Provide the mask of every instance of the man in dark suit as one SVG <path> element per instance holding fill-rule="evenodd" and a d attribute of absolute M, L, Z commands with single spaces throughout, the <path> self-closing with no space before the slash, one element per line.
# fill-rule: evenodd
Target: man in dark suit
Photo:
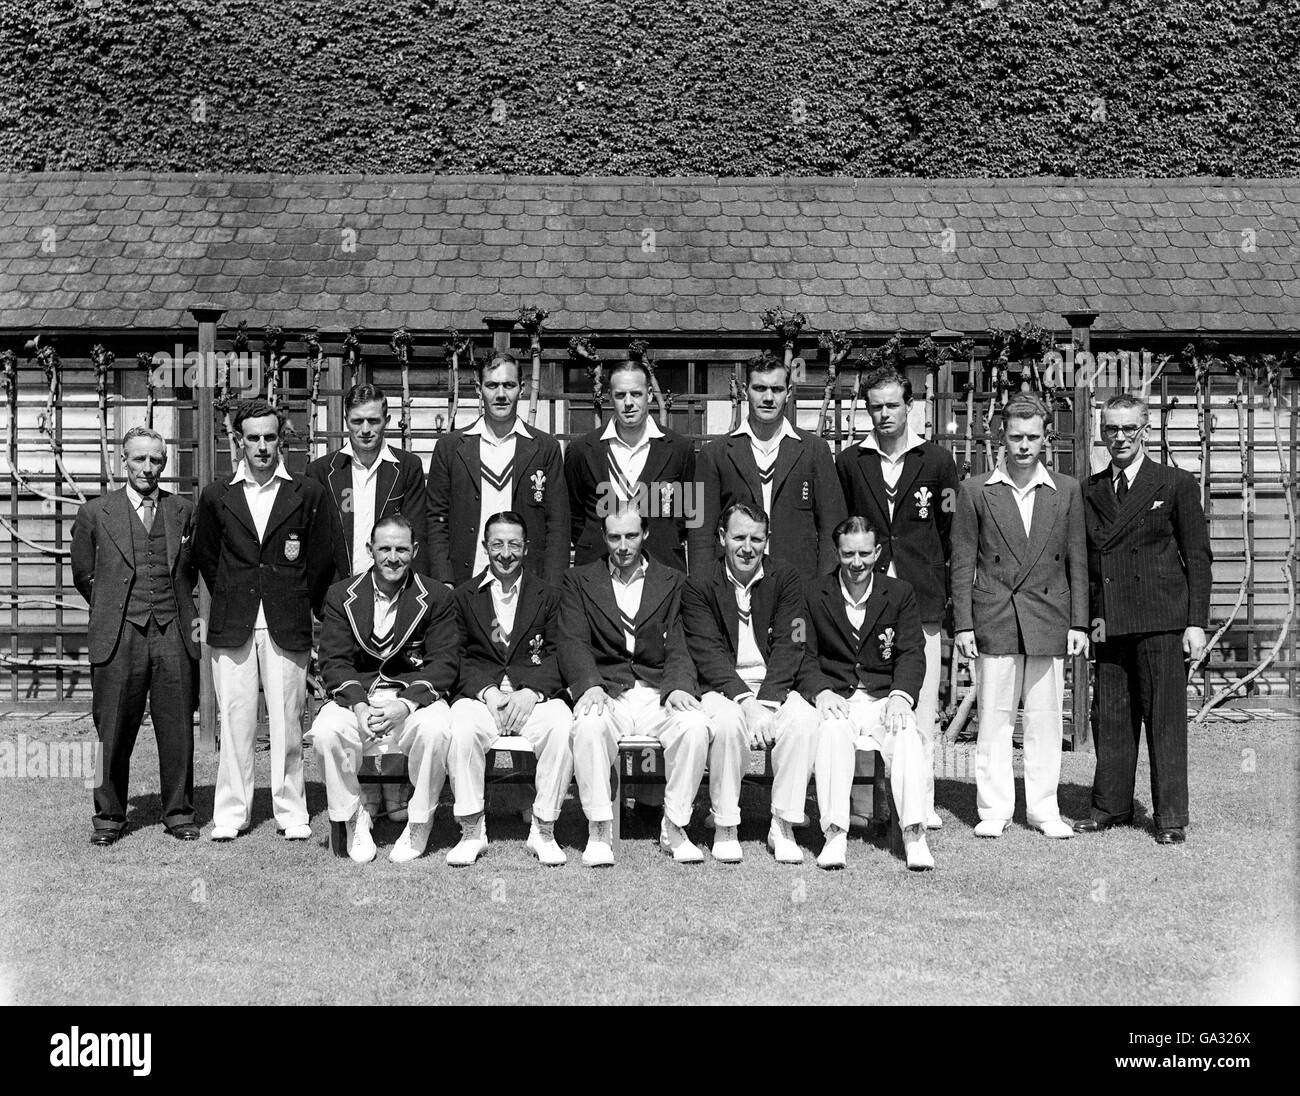
<path fill-rule="evenodd" d="M 640 361 L 624 361 L 610 372 L 609 386 L 615 414 L 608 424 L 570 442 L 565 461 L 565 474 L 569 495 L 575 567 L 590 563 L 605 554 L 602 518 L 614 508 L 631 505 L 648 518 L 647 556 L 685 573 L 687 522 L 698 520 L 698 500 L 695 488 L 695 455 L 692 443 L 675 432 L 662 429 L 649 414 L 651 391 L 649 369 Z"/>
<path fill-rule="evenodd" d="M 686 576 L 643 555 L 642 546 L 647 520 L 633 510 L 614 511 L 604 519 L 607 557 L 566 574 L 560 610 L 560 671 L 576 702 L 572 746 L 575 776 L 590 830 L 582 862 L 590 867 L 612 864 L 612 810 L 609 775 L 618 754 L 619 739 L 635 734 L 656 737 L 663 744 L 667 779 L 660 843 L 679 863 L 701 862 L 703 855 L 685 833 L 710 751 L 711 732 L 697 695 L 695 676 L 680 622 L 680 598 Z"/>
<path fill-rule="evenodd" d="M 923 871 L 935 866 L 925 836 L 925 752 L 913 712 L 925 671 L 923 636 L 915 596 L 908 583 L 875 572 L 882 539 L 880 531 L 860 515 L 843 521 L 833 532 L 839 567 L 808 590 L 808 625 L 801 691 L 815 703 L 821 719 L 814 766 L 818 802 L 825 842 L 816 864 L 828 870 L 845 867 L 851 791 L 857 750 L 879 750 L 891 783 L 894 807 L 901 827 L 908 870 Z"/>
<path fill-rule="evenodd" d="M 457 698 L 451 709 L 450 769 L 455 798 L 454 813 L 461 827 L 462 838 L 446 859 L 453 866 L 471 865 L 487 847 L 484 793 L 486 755 L 494 739 L 503 735 L 524 737 L 532 744 L 537 762 L 530 831 L 526 846 L 546 866 L 562 866 L 568 859 L 555 840 L 554 830 L 572 774 L 571 731 L 573 714 L 563 698 L 557 648 L 560 590 L 523 568 L 528 551 L 524 518 L 509 511 L 490 516 L 484 528 L 490 568 L 454 591 L 461 657 Z"/>
<path fill-rule="evenodd" d="M 836 564 L 831 532 L 845 516 L 844 500 L 828 445 L 814 433 L 792 426 L 784 414 L 790 391 L 789 369 L 769 352 L 746 362 L 748 414 L 745 422 L 727 437 L 708 443 L 696 463 L 702 494 L 702 512 L 698 524 L 688 532 L 691 574 L 708 574 L 721 554 L 716 539 L 717 522 L 724 509 L 739 502 L 764 511 L 772 519 L 768 553 L 772 559 L 794 567 L 807 582 L 829 572 Z"/>
<path fill-rule="evenodd" d="M 164 437 L 145 426 L 129 429 L 121 447 L 125 486 L 82 505 L 74 522 L 71 555 L 73 583 L 90 606 L 88 641 L 92 688 L 92 713 L 102 752 L 102 778 L 94 792 L 93 845 L 110 846 L 120 837 L 125 825 L 130 760 L 147 701 L 159 752 L 163 823 L 170 836 L 186 841 L 199 838 L 193 807 L 193 714 L 195 710 L 198 648 L 193 591 L 196 579 L 190 555 L 194 504 L 157 486 L 167 460 Z"/>
<path fill-rule="evenodd" d="M 709 576 L 690 577 L 682 593 L 682 617 L 687 643 L 704 694 L 701 702 L 716 739 L 709 762 L 711 790 L 715 789 L 713 857 L 726 862 L 742 859 L 737 832 L 745 747 L 772 750 L 771 820 L 767 842 L 779 863 L 801 863 L 804 856 L 795 841 L 792 826 L 802 824 L 818 729 L 818 714 L 795 689 L 803 662 L 806 613 L 800 577 L 793 568 L 763 558 L 768 534 L 767 515 L 744 504 L 735 504 L 723 513 L 719 533 L 726 556 Z"/>
<path fill-rule="evenodd" d="M 1087 653 L 1087 559 L 1082 496 L 1077 480 L 1048 470 L 1039 459 L 1046 435 L 1047 407 L 1035 395 L 1018 392 L 1002 409 L 1002 430 L 1006 456 L 997 470 L 962 482 L 952 532 L 952 588 L 957 646 L 963 656 L 975 661 L 978 714 L 976 836 L 997 838 L 1011 819 L 1016 805 L 1011 745 L 1017 710 L 1023 710 L 1026 817 L 1030 826 L 1053 838 L 1069 838 L 1074 831 L 1061 819 L 1057 800 L 1063 727 L 1064 657 Z"/>
<path fill-rule="evenodd" d="M 927 746 L 927 828 L 938 829 L 943 823 L 934 809 L 933 756 L 942 661 L 941 631 L 947 606 L 951 524 L 958 486 L 956 466 L 947 450 L 913 433 L 908 418 L 914 400 L 910 380 L 893 368 L 883 367 L 870 372 L 864 380 L 867 408 L 874 428 L 861 442 L 842 451 L 835 463 L 849 513 L 867 517 L 882 533 L 881 553 L 876 565 L 878 572 L 905 580 L 914 588 L 925 637 L 926 672 L 915 715 Z M 865 821 L 866 810 L 859 806 L 855 789 L 854 821 Z"/>
<path fill-rule="evenodd" d="M 1188 818 L 1186 676 L 1184 657 L 1196 661 L 1205 649 L 1211 587 L 1212 553 L 1197 483 L 1189 473 L 1155 462 L 1144 452 L 1148 411 L 1144 401 L 1122 394 L 1109 399 L 1102 410 L 1102 435 L 1111 457 L 1111 465 L 1089 478 L 1084 492 L 1092 605 L 1101 630 L 1096 647 L 1096 762 L 1091 818 L 1075 822 L 1075 832 L 1093 833 L 1131 820 L 1140 731 L 1146 725 L 1157 843 L 1183 844 Z"/>
<path fill-rule="evenodd" d="M 369 546 L 375 564 L 365 572 L 332 585 L 326 599 L 320 641 L 321 677 L 330 700 L 317 714 L 310 733 L 324 772 L 330 821 L 346 823 L 348 855 L 359 864 L 376 857 L 369 809 L 362 799 L 357 773 L 366 754 L 405 755 L 414 788 L 407 825 L 389 853 L 390 862 L 401 863 L 417 859 L 426 849 L 434 812 L 446 778 L 450 715 L 447 701 L 457 676 L 458 652 L 455 615 L 451 596 L 442 586 L 415 572 L 412 565 L 418 550 L 410 522 L 400 513 L 378 519 Z"/>
<path fill-rule="evenodd" d="M 518 361 L 508 355 L 496 355 L 486 366 L 476 365 L 476 384 L 485 412 L 469 429 L 453 431 L 438 441 L 431 458 L 428 479 L 428 540 L 431 577 L 452 587 L 487 569 L 487 558 L 483 543 L 483 525 L 489 515 L 511 509 L 525 516 L 531 548 L 527 569 L 556 584 L 568 566 L 570 529 L 569 505 L 560 444 L 545 432 L 525 426 L 516 413 L 522 391 Z"/>
<path fill-rule="evenodd" d="M 312 639 L 312 613 L 319 612 L 334 569 L 329 512 L 323 488 L 315 481 L 288 473 L 280 454 L 283 415 L 263 398 L 240 402 L 232 416 L 232 427 L 243 451 L 238 471 L 209 485 L 200 495 L 193 549 L 195 563 L 211 594 L 211 616 L 206 628 L 221 728 L 221 745 L 215 795 L 212 840 L 230 841 L 250 825 L 254 779 L 253 752 L 257 722 L 259 683 L 265 695 L 270 736 L 272 802 L 275 821 L 287 839 L 304 841 L 310 837 L 302 766 L 300 726 Z"/>

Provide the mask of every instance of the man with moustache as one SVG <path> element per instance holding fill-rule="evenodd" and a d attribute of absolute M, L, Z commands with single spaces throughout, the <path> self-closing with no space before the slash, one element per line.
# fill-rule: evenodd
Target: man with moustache
<path fill-rule="evenodd" d="M 120 450 L 126 483 L 121 488 L 82 505 L 73 526 L 71 562 L 74 585 L 89 605 L 88 652 L 91 665 L 92 715 L 101 746 L 101 779 L 94 790 L 91 844 L 105 847 L 119 840 L 125 828 L 130 761 L 147 700 L 159 755 L 163 826 L 172 837 L 189 842 L 200 837 L 193 804 L 193 731 L 199 646 L 195 630 L 194 586 L 197 580 L 190 554 L 194 517 L 194 503 L 158 487 L 167 459 L 164 437 L 150 428 L 138 426 L 127 431 Z"/>
<path fill-rule="evenodd" d="M 695 455 L 691 442 L 673 431 L 662 429 L 649 414 L 651 391 L 649 368 L 642 362 L 626 360 L 610 372 L 609 385 L 614 414 L 608 424 L 570 442 L 565 461 L 565 478 L 568 485 L 575 567 L 597 560 L 605 552 L 601 520 L 613 509 L 630 505 L 646 515 L 649 521 L 645 549 L 648 557 L 685 573 L 687 518 L 696 518 Z"/>
<path fill-rule="evenodd" d="M 568 567 L 570 528 L 569 503 L 559 442 L 542 431 L 524 425 L 516 411 L 522 392 L 519 363 L 507 354 L 496 354 L 486 365 L 476 364 L 476 385 L 485 413 L 469 429 L 453 431 L 438 441 L 431 458 L 428 479 L 428 539 L 431 577 L 454 587 L 485 571 L 488 562 L 483 535 L 485 520 L 492 514 L 513 509 L 525 518 L 531 551 L 525 567 L 557 584 Z"/>
<path fill-rule="evenodd" d="M 1212 553 L 1197 483 L 1190 473 L 1153 461 L 1145 449 L 1148 412 L 1145 402 L 1126 394 L 1111 397 L 1102 408 L 1101 433 L 1111 457 L 1110 466 L 1090 477 L 1084 489 L 1092 610 L 1103 631 L 1096 645 L 1096 762 L 1090 818 L 1074 822 L 1076 833 L 1094 833 L 1131 821 L 1139 741 L 1145 724 L 1151 775 L 1156 842 L 1168 845 L 1185 843 L 1188 820 L 1186 673 L 1184 658 L 1196 661 L 1205 649 L 1211 587 Z"/>
<path fill-rule="evenodd" d="M 923 634 L 914 592 L 908 583 L 876 571 L 882 540 L 879 530 L 862 516 L 847 517 L 832 533 L 840 565 L 807 592 L 809 623 L 802 692 L 815 702 L 820 719 L 814 768 L 818 804 L 825 840 L 816 865 L 827 870 L 846 867 L 850 798 L 860 736 L 872 740 L 865 748 L 879 750 L 892 788 L 893 804 L 902 832 L 908 870 L 929 871 L 935 864 L 926 840 L 925 761 L 924 743 L 913 713 L 925 671 Z"/>
<path fill-rule="evenodd" d="M 241 401 L 232 414 L 232 426 L 244 456 L 237 471 L 210 484 L 200 495 L 193 547 L 194 560 L 211 594 L 211 617 L 206 628 L 220 721 L 221 744 L 215 794 L 212 840 L 229 842 L 250 826 L 254 783 L 253 754 L 257 723 L 259 687 L 265 696 L 270 733 L 271 791 L 275 821 L 286 839 L 305 840 L 311 837 L 305 795 L 299 727 L 305 698 L 307 668 L 312 642 L 312 614 L 322 605 L 333 570 L 330 518 L 324 491 L 316 481 L 288 473 L 281 456 L 282 413 L 263 398 Z"/>
<path fill-rule="evenodd" d="M 457 698 L 451 709 L 450 771 L 455 797 L 454 813 L 463 834 L 446 861 L 453 866 L 471 865 L 487 848 L 484 797 L 486 754 L 498 735 L 523 736 L 532 744 L 537 762 L 530 832 L 525 846 L 546 866 L 562 866 L 568 858 L 555 840 L 554 830 L 572 774 L 571 733 L 573 714 L 563 699 L 557 648 L 560 591 L 523 567 L 529 549 L 523 516 L 507 511 L 490 516 L 484 530 L 489 569 L 454 591 L 461 661 Z"/>
<path fill-rule="evenodd" d="M 1044 403 L 1031 393 L 1016 393 L 1001 410 L 1005 461 L 994 471 L 962 482 L 952 532 L 952 582 L 956 645 L 964 657 L 974 660 L 979 718 L 977 746 L 977 837 L 999 838 L 1016 806 L 1011 742 L 1018 709 L 1023 712 L 1026 815 L 1029 826 L 1053 838 L 1069 838 L 1074 832 L 1061 818 L 1057 799 L 1063 727 L 1064 657 L 1088 652 L 1087 556 L 1082 495 L 1077 480 L 1047 470 L 1040 461 L 1049 414 Z"/>
<path fill-rule="evenodd" d="M 829 572 L 836 564 L 831 532 L 845 516 L 844 500 L 828 445 L 814 433 L 792 426 L 784 414 L 791 389 L 789 369 L 768 351 L 746 362 L 747 420 L 727 437 L 712 441 L 702 449 L 697 465 L 702 492 L 702 508 L 700 524 L 688 533 L 690 573 L 708 575 L 720 554 L 715 532 L 720 514 L 734 503 L 744 503 L 769 515 L 772 529 L 766 552 L 774 560 L 794 567 L 806 583 Z"/>
<path fill-rule="evenodd" d="M 883 367 L 869 372 L 864 381 L 867 407 L 874 429 L 857 445 L 844 449 L 835 463 L 849 513 L 864 516 L 882 532 L 881 551 L 876 567 L 882 574 L 903 579 L 914 588 L 925 640 L 926 671 L 916 709 L 916 719 L 926 745 L 927 829 L 941 829 L 942 821 L 934 808 L 934 754 L 942 660 L 941 630 L 947 606 L 952 517 L 959 480 L 952 456 L 941 446 L 925 440 L 910 429 L 909 414 L 914 399 L 910 380 L 893 368 Z M 869 822 L 864 792 L 854 789 L 852 820 L 860 825 Z"/>
<path fill-rule="evenodd" d="M 739 799 L 746 749 L 772 748 L 771 820 L 766 843 L 779 863 L 801 863 L 804 855 L 794 840 L 793 825 L 802 824 L 818 729 L 818 714 L 795 689 L 802 670 L 807 622 L 800 577 L 793 568 L 764 558 L 769 522 L 763 512 L 738 502 L 723 512 L 718 533 L 725 554 L 711 575 L 690 577 L 682 593 L 682 616 L 687 642 L 703 690 L 702 707 L 715 737 L 708 758 L 715 827 L 713 858 L 725 862 L 739 862 L 742 855 L 737 832 L 740 820 Z"/>
<path fill-rule="evenodd" d="M 660 844 L 679 863 L 699 863 L 704 856 L 685 833 L 714 736 L 697 697 L 695 675 L 679 618 L 683 574 L 645 556 L 643 547 L 648 519 L 631 510 L 616 510 L 603 518 L 608 557 L 575 569 L 565 576 L 560 615 L 560 662 L 562 675 L 575 699 L 572 751 L 581 804 L 590 824 L 583 860 L 586 866 L 613 864 L 610 771 L 618 755 L 619 739 L 635 734 L 656 737 L 663 744 L 667 779 Z"/>
<path fill-rule="evenodd" d="M 367 547 L 374 566 L 331 587 L 326 600 L 320 640 L 321 678 L 330 700 L 317 714 L 310 733 L 325 777 L 329 819 L 346 824 L 348 856 L 358 864 L 376 857 L 369 806 L 363 801 L 357 775 L 366 752 L 405 756 L 414 790 L 408 807 L 409 821 L 388 855 L 391 862 L 402 863 L 419 859 L 427 845 L 433 816 L 447 773 L 450 716 L 447 702 L 456 679 L 459 658 L 453 597 L 440 585 L 417 573 L 412 566 L 418 549 L 411 524 L 402 514 L 391 514 L 376 521 Z"/>

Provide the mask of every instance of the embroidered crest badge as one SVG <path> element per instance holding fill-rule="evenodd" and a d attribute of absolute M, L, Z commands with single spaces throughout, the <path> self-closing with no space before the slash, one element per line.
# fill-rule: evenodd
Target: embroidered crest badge
<path fill-rule="evenodd" d="M 880 643 L 880 652 L 883 659 L 888 660 L 892 658 L 895 633 L 893 628 L 887 628 L 877 636 Z"/>
<path fill-rule="evenodd" d="M 424 661 L 421 650 L 417 647 L 412 647 L 407 654 L 407 659 L 412 668 L 419 669 L 424 665 Z"/>
<path fill-rule="evenodd" d="M 295 561 L 300 557 L 301 544 L 299 536 L 295 533 L 290 533 L 287 538 L 284 545 L 284 556 L 290 563 Z"/>
<path fill-rule="evenodd" d="M 535 665 L 540 665 L 542 660 L 542 651 L 544 644 L 544 637 L 540 634 L 536 634 L 531 640 L 529 646 L 531 663 Z"/>
<path fill-rule="evenodd" d="M 533 473 L 530 479 L 533 489 L 533 497 L 535 502 L 542 502 L 543 500 L 546 477 L 545 472 L 539 469 Z"/>
<path fill-rule="evenodd" d="M 673 508 L 674 485 L 670 482 L 665 482 L 660 485 L 660 515 L 665 517 L 672 516 Z"/>
<path fill-rule="evenodd" d="M 918 504 L 918 516 L 923 519 L 929 518 L 929 508 L 932 498 L 932 494 L 928 487 L 922 487 L 913 494 Z"/>
<path fill-rule="evenodd" d="M 801 497 L 802 501 L 807 502 L 810 497 L 810 485 L 809 481 L 805 479 L 802 483 L 802 490 Z"/>

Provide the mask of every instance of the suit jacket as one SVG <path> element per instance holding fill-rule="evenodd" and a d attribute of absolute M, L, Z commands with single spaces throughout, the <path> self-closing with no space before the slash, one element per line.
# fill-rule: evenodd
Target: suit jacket
<path fill-rule="evenodd" d="M 428 573 L 427 531 L 425 475 L 419 456 L 401 449 L 390 446 L 398 464 L 380 460 L 375 480 L 375 520 L 397 513 L 403 514 L 412 524 L 415 542 L 419 547 L 411 567 L 419 573 Z M 352 550 L 354 527 L 354 512 L 348 501 L 352 485 L 351 458 L 340 450 L 317 458 L 308 465 L 304 474 L 324 487 L 329 505 L 335 581 L 353 575 Z"/>
<path fill-rule="evenodd" d="M 772 559 L 793 566 L 806 579 L 832 571 L 837 559 L 830 532 L 846 515 L 842 492 L 827 443 L 810 431 L 795 428 L 800 440 L 781 439 L 773 477 L 769 553 Z M 701 523 L 689 532 L 691 574 L 709 574 L 713 562 L 721 557 L 716 528 L 720 513 L 735 501 L 762 507 L 763 495 L 749 436 L 729 435 L 705 445 L 696 464 L 703 497 Z"/>
<path fill-rule="evenodd" d="M 1207 627 L 1211 589 L 1212 552 L 1197 482 L 1190 473 L 1156 462 L 1145 456 L 1121 508 L 1113 492 L 1111 466 L 1090 477 L 1084 489 L 1091 598 L 1094 616 L 1104 622 L 1106 636 Z"/>
<path fill-rule="evenodd" d="M 636 640 L 634 654 L 628 654 L 607 561 L 599 560 L 565 574 L 560 613 L 560 669 L 575 701 L 592 686 L 602 685 L 611 696 L 617 696 L 639 681 L 658 689 L 662 701 L 676 689 L 696 695 L 697 687 L 693 665 L 687 650 L 680 617 L 681 592 L 686 577 L 674 569 L 652 562 L 646 572 L 640 607 L 635 620 Z"/>
<path fill-rule="evenodd" d="M 457 629 L 452 594 L 442 586 L 413 571 L 398 599 L 394 621 L 394 634 L 398 639 L 386 657 L 369 644 L 374 620 L 374 583 L 372 571 L 332 584 L 326 598 L 318 651 L 322 682 L 330 698 L 346 708 L 367 700 L 375 688 L 392 688 L 419 708 L 449 696 L 456 681 L 458 662 Z"/>
<path fill-rule="evenodd" d="M 952 534 L 952 589 L 955 631 L 973 630 L 981 654 L 1065 655 L 1068 629 L 1088 630 L 1087 557 L 1082 494 L 1077 480 L 1049 471 L 1056 488 L 1036 490 L 1030 533 L 1027 537 L 1009 484 L 988 485 L 989 472 L 961 483 Z"/>
<path fill-rule="evenodd" d="M 867 600 L 858 644 L 854 643 L 837 572 L 824 577 L 808 591 L 808 624 L 801 692 L 811 703 L 826 688 L 847 699 L 860 685 L 876 700 L 887 696 L 894 689 L 907 694 L 914 709 L 925 674 L 924 634 L 913 590 L 905 581 L 874 574 L 871 592 Z"/>
<path fill-rule="evenodd" d="M 652 439 L 639 482 L 644 487 L 649 527 L 644 550 L 649 557 L 685 573 L 686 569 L 686 502 L 698 503 L 695 490 L 695 454 L 691 441 L 665 429 L 663 437 Z M 609 485 L 608 442 L 601 440 L 602 427 L 570 442 L 565 461 L 565 477 L 568 488 L 575 566 L 586 565 L 606 554 L 601 522 L 614 497 Z"/>
<path fill-rule="evenodd" d="M 478 436 L 455 430 L 438 441 L 430 461 L 427 503 L 429 574 L 438 581 L 460 584 L 471 578 L 478 542 L 482 477 Z M 530 427 L 531 438 L 517 437 L 515 447 L 512 507 L 525 518 L 529 545 L 525 568 L 555 584 L 568 567 L 570 526 L 569 506 L 560 444 L 549 435 Z"/>
<path fill-rule="evenodd" d="M 929 441 L 905 453 L 898 483 L 894 515 L 891 521 L 878 450 L 856 445 L 844 449 L 836 460 L 836 468 L 849 514 L 865 516 L 882 531 L 881 552 L 874 569 L 880 574 L 886 574 L 892 561 L 897 576 L 912 585 L 924 623 L 939 624 L 944 618 L 949 586 L 948 563 L 951 553 L 951 527 L 959 480 L 955 464 L 947 450 Z"/>
<path fill-rule="evenodd" d="M 739 611 L 725 560 L 717 562 L 711 575 L 690 577 L 682 590 L 681 613 L 688 649 L 694 662 L 701 690 L 715 690 L 731 700 L 752 690 L 737 673 L 739 625 Z M 791 567 L 773 561 L 764 562 L 764 574 L 751 587 L 750 615 L 756 643 L 766 663 L 766 673 L 756 699 L 782 704 L 797 682 L 805 652 L 806 613 L 801 576 Z"/>
<path fill-rule="evenodd" d="M 228 473 L 204 489 L 199 499 L 193 547 L 194 560 L 213 597 L 206 641 L 213 647 L 239 647 L 252 635 L 260 600 L 271 637 L 281 648 L 294 651 L 311 650 L 313 612 L 319 613 L 333 574 L 333 552 L 328 505 L 318 482 L 299 476 L 281 482 L 261 541 L 241 484 L 232 484 Z"/>
<path fill-rule="evenodd" d="M 481 585 L 485 574 L 478 575 L 454 590 L 459 636 L 460 670 L 457 696 L 476 698 L 488 686 L 499 686 L 507 674 L 513 687 L 534 689 L 544 699 L 556 698 L 562 691 L 558 652 L 560 590 L 536 575 L 524 573 L 521 578 L 513 630 L 504 649 L 492 639 L 497 632 L 497 622 L 490 588 Z"/>
<path fill-rule="evenodd" d="M 101 664 L 111 659 L 117 647 L 136 573 L 135 566 L 132 522 L 137 520 L 124 487 L 93 499 L 81 506 L 74 521 L 71 551 L 71 563 L 74 586 L 90 606 L 88 633 L 88 653 L 91 664 Z M 162 518 L 167 536 L 167 552 L 181 635 L 190 657 L 197 659 L 200 649 L 193 624 L 197 614 L 193 593 L 197 578 L 191 553 L 191 544 L 194 532 L 195 506 L 189 499 L 159 489 L 155 521 Z"/>

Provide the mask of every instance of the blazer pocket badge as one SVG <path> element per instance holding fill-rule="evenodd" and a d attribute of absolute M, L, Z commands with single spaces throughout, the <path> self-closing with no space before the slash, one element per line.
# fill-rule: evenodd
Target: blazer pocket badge
<path fill-rule="evenodd" d="M 922 487 L 913 494 L 918 506 L 918 516 L 922 519 L 928 518 L 929 514 L 929 509 L 932 499 L 932 494 L 928 487 Z"/>
<path fill-rule="evenodd" d="M 533 473 L 530 479 L 533 487 L 533 497 L 534 501 L 539 503 L 543 501 L 546 478 L 545 472 L 539 469 Z"/>
<path fill-rule="evenodd" d="M 666 482 L 660 485 L 660 515 L 664 517 L 672 517 L 673 509 L 674 485 L 670 482 Z"/>
<path fill-rule="evenodd" d="M 299 536 L 295 533 L 290 533 L 287 538 L 284 545 L 284 557 L 290 562 L 297 561 L 300 555 L 301 545 Z"/>
<path fill-rule="evenodd" d="M 802 483 L 801 500 L 805 502 L 809 501 L 810 497 L 810 482 L 805 479 Z"/>
<path fill-rule="evenodd" d="M 887 628 L 877 636 L 880 643 L 880 654 L 883 659 L 888 660 L 892 658 L 895 633 L 894 628 Z"/>
<path fill-rule="evenodd" d="M 542 661 L 542 652 L 544 644 L 544 637 L 540 634 L 536 634 L 531 640 L 529 645 L 530 655 L 530 660 L 533 665 L 540 665 Z"/>
<path fill-rule="evenodd" d="M 420 669 L 424 664 L 422 652 L 419 648 L 412 648 L 407 653 L 407 659 L 413 669 Z"/>

